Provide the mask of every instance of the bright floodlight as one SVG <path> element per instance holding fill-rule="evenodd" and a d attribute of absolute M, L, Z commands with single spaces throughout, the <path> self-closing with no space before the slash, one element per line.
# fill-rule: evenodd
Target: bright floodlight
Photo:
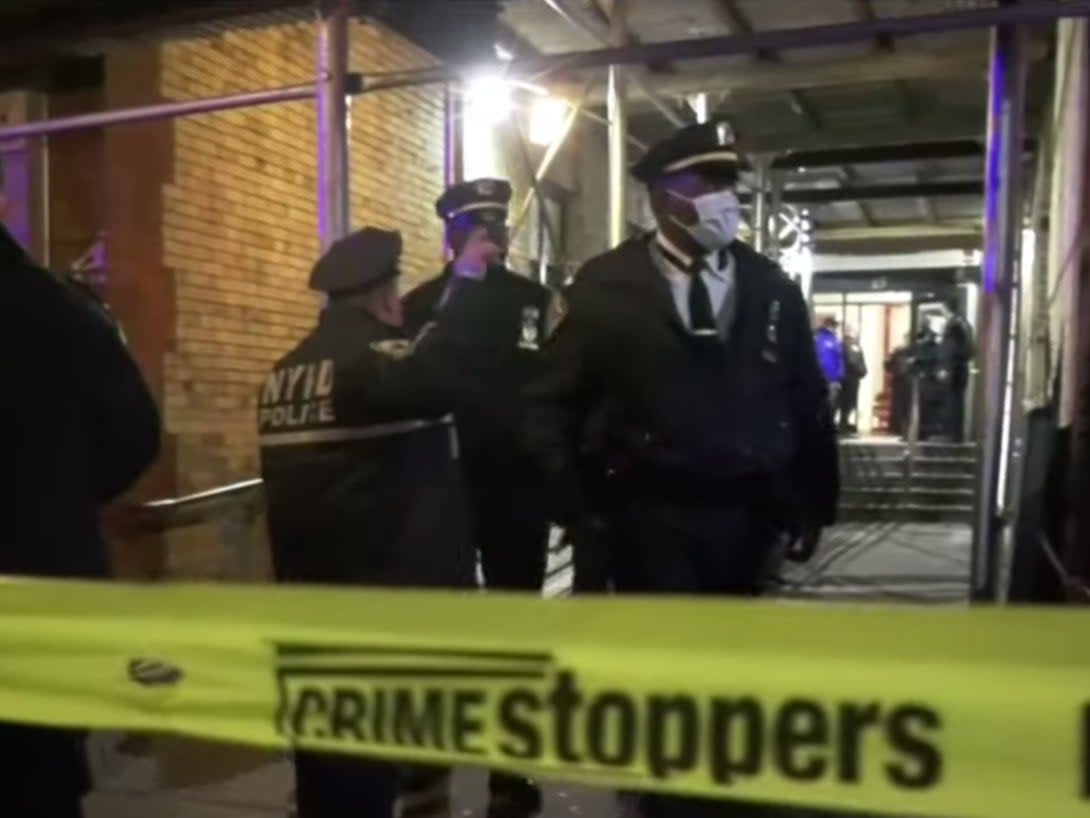
<path fill-rule="evenodd" d="M 534 145 L 546 147 L 552 144 L 562 137 L 567 116 L 567 104 L 561 99 L 549 96 L 534 98 L 530 109 L 528 132 L 529 139 Z"/>
<path fill-rule="evenodd" d="M 479 75 L 466 83 L 462 124 L 463 148 L 463 172 L 467 178 L 484 177 L 502 175 L 502 165 L 496 146 L 496 126 L 509 116 L 512 106 L 511 85 L 498 75 Z"/>
<path fill-rule="evenodd" d="M 475 123 L 494 125 L 506 118 L 512 109 L 511 86 L 502 77 L 490 75 L 481 75 L 471 80 L 467 85 L 465 97 L 466 108 L 465 116 L 474 120 Z"/>

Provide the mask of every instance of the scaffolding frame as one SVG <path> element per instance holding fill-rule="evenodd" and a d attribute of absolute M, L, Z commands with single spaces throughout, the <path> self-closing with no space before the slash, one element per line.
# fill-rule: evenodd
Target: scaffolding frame
<path fill-rule="evenodd" d="M 985 442 L 978 484 L 974 534 L 973 597 L 980 602 L 998 599 L 999 519 L 995 505 L 1002 430 L 1002 407 L 1013 290 L 1016 284 L 1021 218 L 1020 159 L 1024 133 L 1024 26 L 1090 15 L 1090 0 L 1015 3 L 945 13 L 890 18 L 874 17 L 850 23 L 752 32 L 727 36 L 634 45 L 623 41 L 624 3 L 615 0 L 610 48 L 525 57 L 490 66 L 512 77 L 541 76 L 558 70 L 609 69 L 610 234 L 615 243 L 622 238 L 625 191 L 624 156 L 629 139 L 625 114 L 626 92 L 618 67 L 824 46 L 894 38 L 937 31 L 994 30 L 989 77 L 990 108 L 986 162 L 989 172 L 985 218 L 985 255 L 988 261 L 982 316 L 989 343 L 984 347 L 987 401 L 981 436 Z M 440 83 L 450 86 L 461 82 L 464 74 L 458 67 L 442 66 L 363 77 L 349 73 L 348 37 L 352 14 L 351 0 L 318 0 L 315 79 L 311 83 L 198 100 L 151 105 L 41 121 L 0 128 L 0 142 L 66 132 L 310 99 L 316 103 L 318 233 L 322 248 L 345 234 L 349 227 L 348 97 L 362 93 Z M 446 174 L 450 182 L 458 176 L 456 148 L 448 144 Z M 759 194 L 776 208 L 777 192 L 774 185 Z M 447 105 L 447 119 L 455 115 L 456 105 Z M 452 141 L 452 127 L 448 120 L 447 143 Z"/>

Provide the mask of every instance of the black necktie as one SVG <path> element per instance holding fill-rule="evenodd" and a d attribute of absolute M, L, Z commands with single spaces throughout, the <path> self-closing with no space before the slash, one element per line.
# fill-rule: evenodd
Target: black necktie
<path fill-rule="evenodd" d="M 700 269 L 690 270 L 689 305 L 691 330 L 696 335 L 718 335 L 717 324 L 708 289 L 703 279 Z"/>

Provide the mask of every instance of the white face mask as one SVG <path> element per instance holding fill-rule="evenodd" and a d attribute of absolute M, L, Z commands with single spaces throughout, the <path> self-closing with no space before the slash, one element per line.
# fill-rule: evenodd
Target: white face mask
<path fill-rule="evenodd" d="M 714 252 L 726 247 L 736 239 L 740 220 L 740 202 L 735 192 L 729 189 L 706 194 L 690 199 L 672 191 L 668 193 L 691 204 L 696 212 L 697 220 L 694 224 L 688 225 L 677 222 L 693 239 L 697 244 L 709 252 Z"/>

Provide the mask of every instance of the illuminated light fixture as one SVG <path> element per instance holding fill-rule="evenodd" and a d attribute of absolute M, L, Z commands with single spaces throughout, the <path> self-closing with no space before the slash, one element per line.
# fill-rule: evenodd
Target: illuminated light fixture
<path fill-rule="evenodd" d="M 513 53 L 499 43 L 494 43 L 494 49 L 497 59 L 507 62 L 514 59 Z"/>
<path fill-rule="evenodd" d="M 568 104 L 560 98 L 548 96 L 534 98 L 529 112 L 528 137 L 531 143 L 540 147 L 548 147 L 562 137 L 564 132 L 568 113 Z"/>
<path fill-rule="evenodd" d="M 1025 271 L 1033 270 L 1036 259 L 1036 232 L 1029 228 L 1024 228 L 1022 234 L 1021 269 Z"/>
<path fill-rule="evenodd" d="M 508 117 L 512 109 L 512 85 L 502 77 L 494 75 L 480 75 L 470 80 L 466 85 L 464 117 L 468 120 L 472 119 L 475 124 L 479 123 L 491 126 L 497 124 Z"/>
<path fill-rule="evenodd" d="M 708 97 L 706 93 L 699 93 L 691 95 L 686 98 L 687 103 L 693 112 L 698 123 L 707 123 L 709 115 Z"/>
<path fill-rule="evenodd" d="M 463 172 L 467 179 L 500 176 L 504 173 L 496 143 L 496 127 L 509 116 L 513 107 L 511 85 L 499 74 L 480 74 L 466 79 L 463 88 L 462 134 Z"/>

